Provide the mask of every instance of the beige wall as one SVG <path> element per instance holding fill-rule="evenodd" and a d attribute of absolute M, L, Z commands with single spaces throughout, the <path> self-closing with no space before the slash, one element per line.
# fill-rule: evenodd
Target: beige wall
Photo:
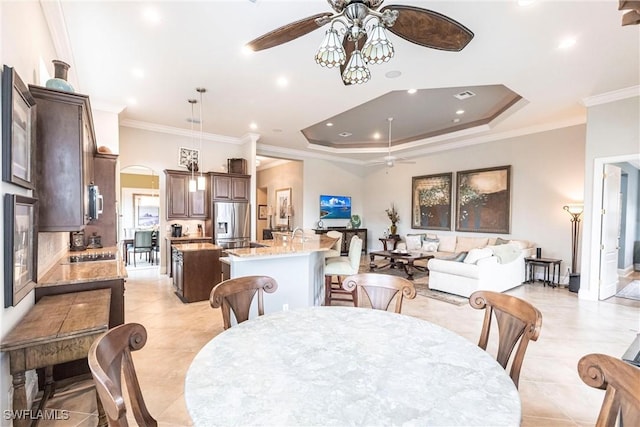
<path fill-rule="evenodd" d="M 299 161 L 289 161 L 287 163 L 263 170 L 256 173 L 256 182 L 258 188 L 267 188 L 267 192 L 266 203 L 271 205 L 275 208 L 276 204 L 275 195 L 276 190 L 287 188 L 291 188 L 291 201 L 295 215 L 291 219 L 291 228 L 299 227 L 303 227 L 304 219 L 304 196 L 303 173 L 303 162 Z M 275 216 L 272 219 L 273 227 L 277 224 Z M 261 235 L 257 237 L 261 238 Z"/>

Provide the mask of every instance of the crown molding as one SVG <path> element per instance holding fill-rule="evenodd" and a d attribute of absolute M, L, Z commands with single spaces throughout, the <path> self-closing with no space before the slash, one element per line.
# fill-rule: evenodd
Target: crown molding
<path fill-rule="evenodd" d="M 583 105 L 589 107 L 608 103 L 629 98 L 636 97 L 640 96 L 640 86 L 636 85 L 631 87 L 621 89 L 597 95 L 586 97 L 581 100 Z"/>
<path fill-rule="evenodd" d="M 193 132 L 191 130 L 162 125 L 147 122 L 125 119 L 120 121 L 120 126 L 139 129 L 148 131 L 168 134 L 189 137 L 193 136 Z M 237 145 L 241 145 L 247 142 L 246 138 L 238 138 L 203 132 L 201 139 L 211 141 Z M 256 134 L 247 134 L 251 136 Z"/>
<path fill-rule="evenodd" d="M 285 156 L 288 158 L 296 160 L 303 160 L 311 158 L 332 161 L 336 161 L 344 163 L 359 165 L 365 165 L 364 161 L 352 159 L 346 159 L 341 157 L 319 153 L 308 151 L 298 150 L 289 148 L 258 143 L 256 149 L 258 155 L 267 156 Z"/>
<path fill-rule="evenodd" d="M 117 114 L 121 113 L 127 106 L 123 104 L 116 104 L 104 102 L 96 101 L 91 101 L 92 110 L 96 110 L 101 111 Z"/>
<path fill-rule="evenodd" d="M 57 58 L 69 64 L 70 68 L 68 72 L 68 79 L 77 90 L 81 88 L 76 70 L 74 57 L 61 4 L 60 0 L 40 0 L 40 5 L 47 24 Z"/>

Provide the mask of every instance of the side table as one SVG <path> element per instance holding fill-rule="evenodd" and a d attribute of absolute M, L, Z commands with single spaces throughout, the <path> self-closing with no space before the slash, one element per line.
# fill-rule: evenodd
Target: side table
<path fill-rule="evenodd" d="M 562 260 L 558 259 L 526 257 L 525 260 L 525 271 L 528 277 L 525 283 L 533 283 L 535 280 L 535 267 L 543 267 L 544 278 L 543 283 L 545 287 L 547 283 L 552 287 L 559 285 L 560 279 L 560 265 Z M 549 271 L 553 266 L 553 272 Z M 557 274 L 557 281 L 554 281 Z"/>
<path fill-rule="evenodd" d="M 401 239 L 400 239 L 399 235 L 395 234 L 397 235 L 390 235 L 387 237 L 379 238 L 383 245 L 383 250 L 385 251 L 392 250 L 396 250 L 397 244 Z M 392 248 L 388 248 L 388 246 L 389 242 L 390 243 L 394 244 Z"/>

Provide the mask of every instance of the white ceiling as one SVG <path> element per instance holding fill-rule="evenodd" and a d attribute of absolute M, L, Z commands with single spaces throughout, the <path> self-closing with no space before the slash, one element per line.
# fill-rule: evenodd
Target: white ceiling
<path fill-rule="evenodd" d="M 475 33 L 475 37 L 462 52 L 446 52 L 420 47 L 390 34 L 397 53 L 388 63 L 371 66 L 372 80 L 362 85 L 344 86 L 336 69 L 321 68 L 312 58 L 323 36 L 323 28 L 285 44 L 248 55 L 241 49 L 245 43 L 282 25 L 331 9 L 324 0 L 256 0 L 169 2 L 60 1 L 60 7 L 44 6 L 48 20 L 63 18 L 69 45 L 64 49 L 64 34 L 56 41 L 63 60 L 70 61 L 77 91 L 90 95 L 93 105 L 121 107 L 120 124 L 138 126 L 158 125 L 189 130 L 190 106 L 186 99 L 199 97 L 194 88 L 205 86 L 203 131 L 237 139 L 248 133 L 260 133 L 259 153 L 307 153 L 337 156 L 348 161 L 366 162 L 382 159 L 387 153 L 384 147 L 341 150 L 310 145 L 300 131 L 394 90 L 444 88 L 503 84 L 524 98 L 515 109 L 491 123 L 462 133 L 425 139 L 396 148 L 405 157 L 442 149 L 453 143 L 476 143 L 492 138 L 586 122 L 585 99 L 617 90 L 622 97 L 638 89 L 640 82 L 640 26 L 621 27 L 621 14 L 615 1 L 539 1 L 525 8 L 516 1 L 388 1 L 384 4 L 405 4 L 430 9 L 453 18 Z M 158 12 L 159 22 L 151 25 L 142 18 L 145 8 L 151 6 Z M 577 39 L 574 47 L 562 50 L 556 46 L 568 35 Z M 365 123 L 358 125 L 386 129 L 386 123 Z M 400 70 L 401 77 L 387 79 L 386 72 Z M 276 85 L 281 76 L 289 80 L 286 88 Z M 132 69 L 142 69 L 144 77 L 134 77 Z M 394 117 L 394 111 L 385 111 L 383 117 Z M 136 98 L 136 105 L 128 104 L 129 98 Z"/>

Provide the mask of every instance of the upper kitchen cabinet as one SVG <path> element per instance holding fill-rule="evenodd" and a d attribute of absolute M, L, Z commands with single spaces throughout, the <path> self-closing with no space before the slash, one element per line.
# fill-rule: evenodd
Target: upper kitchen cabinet
<path fill-rule="evenodd" d="M 94 156 L 96 152 L 96 142 L 89 96 L 66 92 L 30 85 L 29 89 L 36 101 L 37 108 L 36 133 L 36 151 L 38 162 L 35 194 L 39 201 L 39 232 L 81 231 L 89 221 L 89 186 L 93 181 Z"/>
<path fill-rule="evenodd" d="M 211 173 L 212 177 L 211 181 L 212 185 L 213 201 L 249 201 L 250 195 L 250 175 L 233 174 Z"/>
<path fill-rule="evenodd" d="M 166 188 L 167 220 L 184 219 L 209 219 L 209 188 L 193 192 L 189 192 L 189 180 L 191 177 L 191 172 L 185 171 L 165 170 L 166 180 Z"/>

